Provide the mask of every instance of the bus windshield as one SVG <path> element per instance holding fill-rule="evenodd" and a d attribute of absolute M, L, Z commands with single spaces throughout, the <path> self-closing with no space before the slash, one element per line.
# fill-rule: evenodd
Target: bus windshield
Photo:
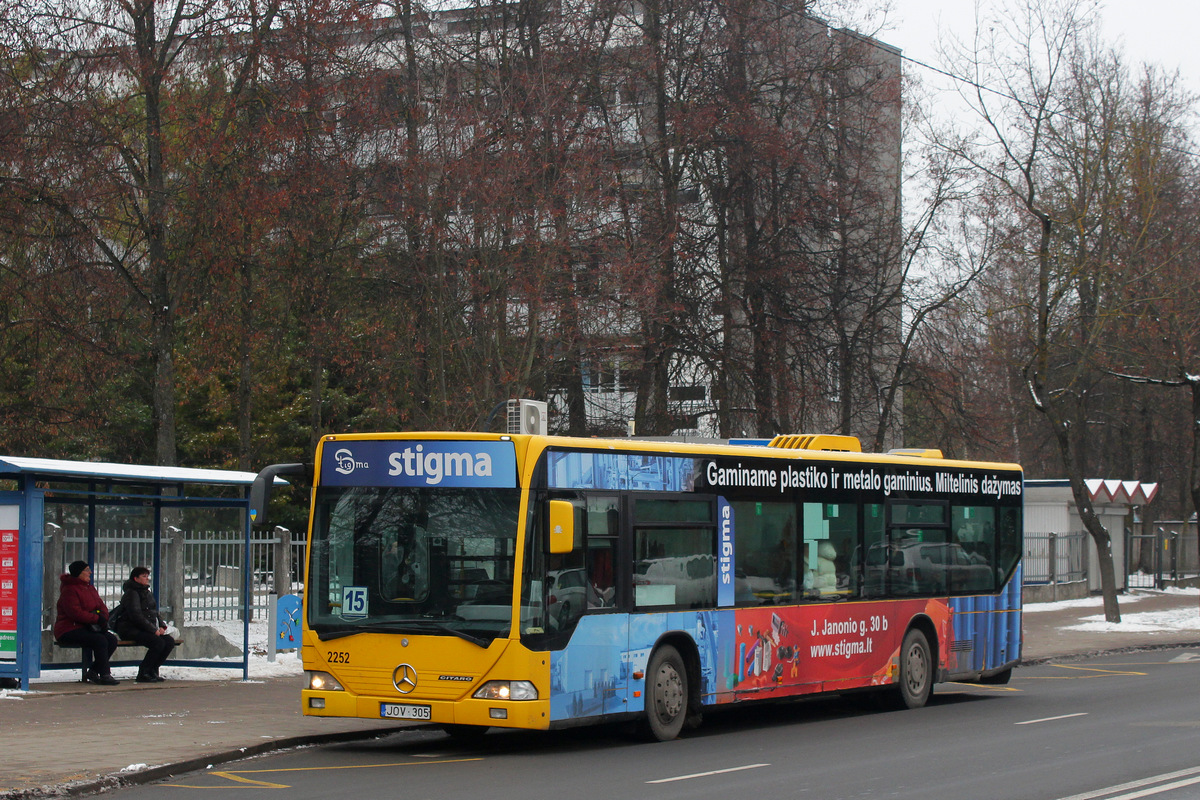
<path fill-rule="evenodd" d="M 370 632 L 452 634 L 486 647 L 493 639 L 507 635 L 510 628 L 519 496 L 517 489 L 449 489 L 397 487 L 325 487 L 318 490 L 313 519 L 308 585 L 308 626 L 324 639 Z"/>

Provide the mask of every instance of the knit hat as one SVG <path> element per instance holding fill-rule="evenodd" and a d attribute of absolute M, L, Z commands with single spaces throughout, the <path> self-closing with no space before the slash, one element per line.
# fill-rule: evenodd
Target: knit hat
<path fill-rule="evenodd" d="M 78 560 L 71 563 L 68 568 L 68 571 L 72 577 L 78 577 L 89 565 L 86 561 Z"/>

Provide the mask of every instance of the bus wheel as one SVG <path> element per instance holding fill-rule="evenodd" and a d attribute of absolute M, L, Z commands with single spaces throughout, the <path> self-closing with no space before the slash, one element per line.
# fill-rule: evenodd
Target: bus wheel
<path fill-rule="evenodd" d="M 904 706 L 911 709 L 919 708 L 925 705 L 932 692 L 934 678 L 931 652 L 927 639 L 922 632 L 914 628 L 905 635 L 900 651 L 899 672 L 899 694 Z"/>
<path fill-rule="evenodd" d="M 688 700 L 687 676 L 683 661 L 677 650 L 669 645 L 663 645 L 654 651 L 649 663 L 646 679 L 646 718 L 650 733 L 657 741 L 668 741 L 678 737 L 687 718 Z"/>

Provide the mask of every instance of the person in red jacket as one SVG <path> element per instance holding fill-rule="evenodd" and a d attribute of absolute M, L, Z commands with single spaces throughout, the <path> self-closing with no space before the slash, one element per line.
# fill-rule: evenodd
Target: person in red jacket
<path fill-rule="evenodd" d="M 92 667 L 84 674 L 84 680 L 101 685 L 115 685 L 119 683 L 111 674 L 109 660 L 117 648 L 118 640 L 114 634 L 107 630 L 109 611 L 97 591 L 90 582 L 92 571 L 86 561 L 75 561 L 68 567 L 68 572 L 60 576 L 61 587 L 53 633 L 56 640 L 61 643 L 81 647 L 92 654 Z"/>

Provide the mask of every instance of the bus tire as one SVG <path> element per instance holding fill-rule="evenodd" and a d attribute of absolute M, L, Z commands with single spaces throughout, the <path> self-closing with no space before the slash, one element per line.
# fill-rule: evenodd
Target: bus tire
<path fill-rule="evenodd" d="M 663 645 L 655 650 L 650 659 L 646 676 L 646 723 L 652 738 L 658 741 L 669 741 L 678 737 L 688 717 L 688 682 L 686 669 L 682 657 L 672 645 Z"/>
<path fill-rule="evenodd" d="M 930 646 L 924 633 L 914 627 L 908 631 L 904 638 L 900 649 L 898 683 L 899 696 L 904 707 L 911 709 L 924 707 L 932 693 L 934 678 L 934 667 Z"/>

